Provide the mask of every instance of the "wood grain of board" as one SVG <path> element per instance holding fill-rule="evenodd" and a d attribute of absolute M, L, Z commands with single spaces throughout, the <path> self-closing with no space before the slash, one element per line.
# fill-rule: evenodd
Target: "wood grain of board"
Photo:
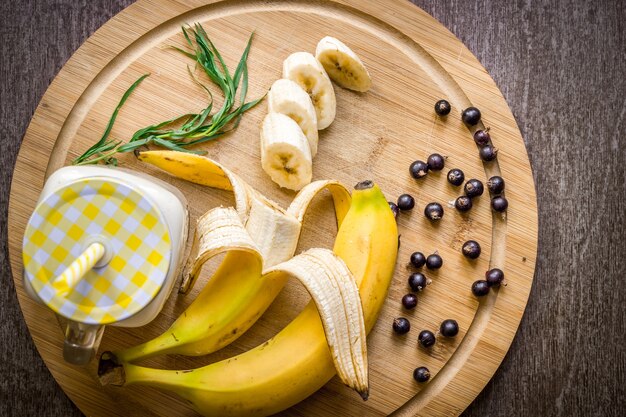
<path fill-rule="evenodd" d="M 152 76 L 138 89 L 125 108 L 112 134 L 127 138 L 136 128 L 180 113 L 203 105 L 203 97 L 186 75 L 186 67 L 162 45 L 181 43 L 180 24 L 190 20 L 212 25 L 211 36 L 230 63 L 235 63 L 250 31 L 258 33 L 250 58 L 250 97 L 261 95 L 279 75 L 282 58 L 300 49 L 313 50 L 317 40 L 329 32 L 351 45 L 362 57 L 373 75 L 375 87 L 364 96 L 337 89 L 339 119 L 322 133 L 321 148 L 314 165 L 315 178 L 336 178 L 348 184 L 372 175 L 391 199 L 407 190 L 418 198 L 417 210 L 399 221 L 403 237 L 396 278 L 378 325 L 370 338 L 372 397 L 364 404 L 336 381 L 286 413 L 363 415 L 387 414 L 400 408 L 399 413 L 460 414 L 487 382 L 506 353 L 524 309 L 532 280 L 536 253 L 537 219 L 532 176 L 524 145 L 512 115 L 492 79 L 463 45 L 432 18 L 407 3 L 393 2 L 354 8 L 352 2 L 234 2 L 197 5 L 146 1 L 138 2 L 103 27 L 72 57 L 44 97 L 26 135 L 15 169 L 9 215 L 9 242 L 13 271 L 19 271 L 19 247 L 24 226 L 46 174 L 67 163 L 97 138 L 124 89 L 140 74 L 151 71 Z M 166 415 L 186 411 L 185 403 L 172 396 L 148 389 L 103 389 L 96 384 L 93 367 L 85 370 L 68 367 L 60 359 L 61 330 L 54 316 L 25 297 L 17 274 L 15 283 L 29 329 L 49 369 L 77 405 L 87 414 L 111 414 L 110 401 L 127 405 L 126 413 Z M 411 181 L 406 168 L 415 157 L 436 151 L 448 155 L 448 164 L 461 167 L 468 176 L 484 179 L 500 172 L 507 180 L 507 197 L 512 204 L 506 218 L 491 215 L 486 197 L 481 198 L 468 218 L 450 210 L 439 228 L 430 226 L 419 212 L 428 201 L 448 202 L 459 193 L 447 184 L 444 175 L 432 175 L 420 185 Z M 429 354 L 415 348 L 415 341 L 392 338 L 389 322 L 401 312 L 398 300 L 407 289 L 405 264 L 409 254 L 418 249 L 428 253 L 438 250 L 444 257 L 447 266 L 433 277 L 434 283 L 420 299 L 420 306 L 412 317 L 414 327 L 435 329 L 443 318 L 453 317 L 460 321 L 462 333 L 453 343 L 441 343 Z M 238 161 L 237 168 L 256 188 L 285 206 L 294 195 L 277 189 L 258 167 L 258 125 L 266 109 L 262 106 L 248 113 L 236 134 L 207 147 L 210 156 L 221 161 Z M 302 292 L 292 284 L 255 328 L 233 346 L 206 359 L 172 358 L 151 363 L 185 368 L 251 348 L 276 331 L 294 311 L 290 307 Z M 471 103 L 481 108 L 500 151 L 498 163 L 481 164 L 469 132 L 459 120 L 459 110 Z M 138 342 L 165 329 L 189 300 L 173 297 L 158 320 L 142 329 L 128 330 L 108 328 L 102 348 L 110 349 Z M 479 303 L 470 294 L 469 285 L 491 265 L 505 268 L 510 285 Z M 189 197 L 194 218 L 211 206 L 229 201 L 229 196 L 173 180 Z M 299 248 L 332 244 L 331 228 L 308 225 Z M 459 255 L 460 243 L 471 237 L 483 243 L 484 256 L 476 263 L 469 263 Z M 427 365 L 437 375 L 426 387 L 418 387 L 409 377 L 416 364 Z M 448 97 L 456 110 L 444 121 L 433 116 L 432 105 L 439 97 Z M 314 208 L 315 223 L 330 225 L 323 201 Z M 126 157 L 126 166 L 167 177 Z M 407 359 L 389 371 L 389 357 Z"/>

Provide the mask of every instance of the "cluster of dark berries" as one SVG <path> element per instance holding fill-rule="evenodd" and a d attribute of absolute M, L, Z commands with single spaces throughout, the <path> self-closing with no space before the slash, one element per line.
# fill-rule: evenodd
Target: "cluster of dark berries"
<path fill-rule="evenodd" d="M 395 218 L 403 211 L 409 211 L 413 209 L 415 205 L 415 200 L 411 195 L 407 194 L 401 194 L 398 198 L 396 203 L 389 201 L 388 203 L 393 214 Z"/>
<path fill-rule="evenodd" d="M 437 153 L 435 153 L 428 156 L 427 161 L 417 160 L 410 165 L 409 170 L 411 176 L 416 179 L 421 179 L 428 175 L 428 171 L 440 171 L 444 168 L 445 164 L 445 157 Z"/>
<path fill-rule="evenodd" d="M 492 146 L 488 128 L 483 130 L 476 130 L 473 136 L 476 144 L 480 147 L 479 154 L 480 158 L 484 161 L 487 162 L 495 160 L 497 156 L 497 149 Z M 481 121 L 481 111 L 475 107 L 469 107 L 462 111 L 462 119 L 464 123 L 470 126 L 475 126 Z"/>
<path fill-rule="evenodd" d="M 456 320 L 450 319 L 445 319 L 440 325 L 439 332 L 443 337 L 450 338 L 454 338 L 459 332 L 459 326 Z M 427 349 L 432 347 L 436 342 L 436 336 L 431 330 L 422 330 L 418 336 L 418 344 Z M 393 329 L 395 333 L 403 335 L 410 331 L 410 324 L 409 320 L 403 317 L 399 317 L 394 320 L 393 325 Z M 428 368 L 422 366 L 414 369 L 413 376 L 415 381 L 420 383 L 427 382 L 430 378 L 430 373 Z"/>
<path fill-rule="evenodd" d="M 443 336 L 449 338 L 455 337 L 459 331 L 458 323 L 452 319 L 447 319 L 441 323 L 439 332 Z M 418 341 L 421 346 L 427 349 L 433 346 L 436 342 L 436 337 L 434 333 L 428 330 L 422 330 L 418 337 Z M 422 366 L 415 369 L 413 375 L 415 381 L 420 383 L 427 382 L 430 378 L 430 373 L 428 368 Z"/>
<path fill-rule="evenodd" d="M 462 212 L 468 211 L 473 207 L 472 199 L 478 197 L 483 194 L 484 190 L 483 184 L 480 180 L 471 178 L 467 181 L 464 186 L 464 195 L 458 197 L 455 201 L 455 205 L 456 209 Z"/>
<path fill-rule="evenodd" d="M 472 200 L 482 195 L 485 187 L 480 180 L 473 178 L 466 181 L 464 172 L 458 168 L 451 168 L 447 174 L 447 179 L 450 184 L 457 187 L 464 184 L 464 194 L 455 200 L 455 208 L 462 212 L 472 209 Z M 440 171 L 444 169 L 446 157 L 434 152 L 425 161 L 415 160 L 408 169 L 412 177 L 418 180 L 427 176 L 430 171 Z M 416 294 L 423 291 L 432 282 L 421 272 L 412 272 L 408 279 L 408 285 L 412 292 L 405 294 L 402 298 L 402 306 L 408 310 L 415 309 L 418 301 Z M 496 268 L 492 268 L 486 272 L 484 280 L 475 281 L 472 285 L 472 292 L 477 298 L 487 295 L 492 287 L 506 286 L 503 270 Z M 491 205 L 494 211 L 503 212 L 509 205 L 503 194 L 505 183 L 501 176 L 491 176 L 486 185 L 491 195 Z M 476 130 L 473 135 L 474 141 L 479 147 L 479 156 L 485 163 L 497 159 L 497 149 L 492 146 L 489 128 Z M 432 271 L 443 266 L 443 259 L 436 253 L 426 256 L 421 252 L 414 252 L 410 258 L 410 264 L 417 268 L 425 266 Z M 415 206 L 415 199 L 410 194 L 401 194 L 396 203 L 388 202 L 395 216 L 404 211 L 412 210 Z M 476 126 L 481 120 L 481 111 L 475 107 L 467 107 L 461 114 L 462 121 L 469 126 Z M 460 331 L 456 320 L 448 319 L 441 323 L 438 334 L 447 338 L 455 337 Z M 466 258 L 475 259 L 480 258 L 481 246 L 476 240 L 468 240 L 463 245 L 461 251 Z M 425 206 L 424 215 L 431 221 L 440 220 L 444 214 L 442 205 L 433 201 Z M 437 337 L 431 330 L 422 330 L 418 336 L 418 345 L 429 350 L 437 341 Z M 399 317 L 393 320 L 393 332 L 402 335 L 409 333 L 411 326 L 410 321 L 404 317 Z M 426 382 L 432 377 L 428 368 L 421 366 L 414 370 L 413 377 L 418 383 Z M 439 100 L 435 105 L 435 113 L 444 118 L 451 112 L 451 104 L 445 100 Z"/>
<path fill-rule="evenodd" d="M 495 160 L 497 156 L 497 149 L 492 146 L 489 128 L 476 130 L 473 136 L 475 142 L 479 147 L 479 154 L 481 159 L 486 162 Z M 498 212 L 502 212 L 506 210 L 508 206 L 507 199 L 500 195 L 504 189 L 504 180 L 498 176 L 494 176 L 488 180 L 488 187 L 492 195 L 491 205 L 494 210 Z M 471 126 L 477 125 L 481 118 L 480 110 L 474 107 L 469 107 L 463 111 L 462 116 L 463 122 Z M 462 199 L 461 204 L 462 209 L 466 207 L 467 199 Z M 471 208 L 471 201 L 469 205 Z"/>
<path fill-rule="evenodd" d="M 485 273 L 485 279 L 475 281 L 472 285 L 472 293 L 477 297 L 481 297 L 487 295 L 492 287 L 499 287 L 503 283 L 504 279 L 504 274 L 502 270 L 497 268 L 492 268 Z"/>
<path fill-rule="evenodd" d="M 402 304 L 405 309 L 410 310 L 416 307 L 418 300 L 415 294 L 424 290 L 431 282 L 422 272 L 415 272 L 410 274 L 407 282 L 412 291 L 412 293 L 405 294 L 402 299 Z M 422 252 L 414 252 L 410 258 L 410 264 L 419 269 L 425 265 L 428 269 L 433 270 L 439 269 L 443 264 L 443 260 L 437 252 L 426 257 Z"/>
<path fill-rule="evenodd" d="M 419 160 L 415 161 L 410 165 L 409 170 L 412 177 L 416 179 L 420 179 L 425 177 L 429 171 L 441 171 L 445 165 L 445 157 L 435 152 L 428 157 L 426 162 Z M 440 220 L 443 216 L 443 207 L 438 203 L 430 203 L 425 206 L 424 213 L 429 220 L 434 221 Z"/>
<path fill-rule="evenodd" d="M 487 182 L 487 186 L 491 194 L 491 205 L 493 210 L 497 212 L 504 212 L 508 207 L 508 202 L 506 198 L 500 194 L 505 190 L 505 183 L 503 178 L 499 176 L 492 176 Z"/>
<path fill-rule="evenodd" d="M 431 270 L 435 270 L 441 268 L 443 264 L 443 260 L 441 256 L 436 252 L 432 254 L 427 257 L 421 252 L 414 252 L 410 258 L 410 262 L 414 267 L 419 268 L 423 267 L 424 265 Z"/>
<path fill-rule="evenodd" d="M 472 208 L 472 199 L 481 196 L 484 192 L 484 185 L 479 179 L 470 179 L 465 184 L 464 189 L 465 195 L 458 197 L 455 201 L 455 207 L 462 212 L 466 212 Z M 493 176 L 487 181 L 487 186 L 492 196 L 491 201 L 491 205 L 494 211 L 501 212 L 505 211 L 508 206 L 508 201 L 501 194 L 505 186 L 504 180 L 499 176 Z"/>
<path fill-rule="evenodd" d="M 484 130 L 479 130 L 475 131 L 473 137 L 476 144 L 480 147 L 479 152 L 480 159 L 486 162 L 492 161 L 496 159 L 498 150 L 490 143 L 491 141 L 490 134 L 488 133 L 489 129 L 488 128 Z"/>

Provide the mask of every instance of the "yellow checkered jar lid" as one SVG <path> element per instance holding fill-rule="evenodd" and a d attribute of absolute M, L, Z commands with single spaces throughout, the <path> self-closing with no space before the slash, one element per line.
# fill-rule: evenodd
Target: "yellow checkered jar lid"
<path fill-rule="evenodd" d="M 167 276 L 172 249 L 169 231 L 161 212 L 156 205 L 136 188 L 111 178 L 87 178 L 68 184 L 51 194 L 38 204 L 27 225 L 23 242 L 23 260 L 25 276 L 40 299 L 55 312 L 71 320 L 91 324 L 107 324 L 125 319 L 140 311 L 158 294 Z M 102 266 L 90 269 L 69 293 L 59 292 L 52 284 L 53 280 L 65 271 L 74 260 L 78 258 L 94 239 L 104 244 L 110 256 L 109 262 Z"/>

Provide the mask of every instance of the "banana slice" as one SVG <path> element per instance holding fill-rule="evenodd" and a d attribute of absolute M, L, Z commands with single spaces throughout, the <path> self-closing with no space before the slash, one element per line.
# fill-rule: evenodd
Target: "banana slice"
<path fill-rule="evenodd" d="M 318 141 L 317 118 L 315 109 L 309 95 L 296 83 L 288 79 L 280 79 L 275 81 L 270 90 L 267 97 L 268 103 L 268 112 L 283 113 L 292 119 L 298 124 L 308 140 L 312 157 L 316 156 L 318 145 Z"/>
<path fill-rule="evenodd" d="M 372 83 L 370 75 L 359 57 L 348 47 L 343 43 L 335 38 L 328 36 L 320 40 L 316 49 L 316 57 L 323 66 L 325 70 L 333 81 L 342 87 L 360 92 L 364 92 L 370 89 Z"/>
<path fill-rule="evenodd" d="M 284 114 L 278 113 L 269 113 L 263 120 L 260 134 L 261 148 L 261 163 L 263 169 L 279 186 L 294 190 L 299 190 L 304 186 L 310 183 L 312 178 L 312 158 L 308 140 L 296 122 Z"/>
<path fill-rule="evenodd" d="M 309 95 L 316 110 L 318 129 L 322 130 L 329 126 L 335 118 L 336 110 L 336 100 L 333 86 L 324 68 L 316 58 L 312 54 L 305 52 L 297 52 L 290 55 L 283 63 L 283 78 L 289 79 L 300 85 Z"/>

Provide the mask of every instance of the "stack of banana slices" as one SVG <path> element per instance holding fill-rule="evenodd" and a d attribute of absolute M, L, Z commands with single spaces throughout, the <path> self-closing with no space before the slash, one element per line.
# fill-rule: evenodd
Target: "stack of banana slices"
<path fill-rule="evenodd" d="M 366 92 L 371 86 L 370 75 L 360 59 L 348 46 L 333 37 L 327 36 L 318 42 L 315 56 L 307 52 L 294 52 L 283 63 L 283 78 L 274 82 L 268 94 L 268 113 L 262 123 L 260 134 L 262 168 L 278 186 L 297 191 L 312 181 L 312 158 L 316 155 L 318 147 L 318 131 L 327 128 L 336 117 L 336 99 L 331 79 L 339 86 L 359 92 Z"/>

